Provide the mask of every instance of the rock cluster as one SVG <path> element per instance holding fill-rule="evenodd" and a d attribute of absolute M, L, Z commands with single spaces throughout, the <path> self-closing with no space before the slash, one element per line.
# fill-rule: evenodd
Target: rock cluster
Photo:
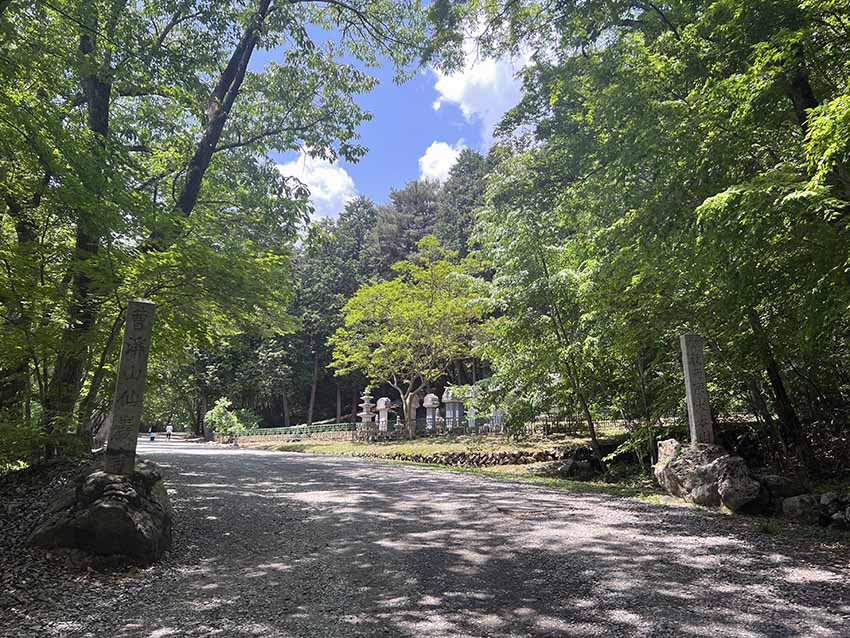
<path fill-rule="evenodd" d="M 656 481 L 670 493 L 696 504 L 706 506 L 723 506 L 734 512 L 758 514 L 774 514 L 781 510 L 783 499 L 801 494 L 806 490 L 799 482 L 773 475 L 760 476 L 752 474 L 742 458 L 715 444 L 682 445 L 673 438 L 659 443 L 659 456 L 654 471 Z"/>
<path fill-rule="evenodd" d="M 717 506 L 722 505 L 735 512 L 743 510 L 748 504 L 758 499 L 762 488 L 760 483 L 750 474 L 745 462 L 741 457 L 729 453 L 719 445 L 709 444 L 682 445 L 673 438 L 658 443 L 658 461 L 654 469 L 656 479 L 669 493 L 696 504 L 706 506 Z"/>
<path fill-rule="evenodd" d="M 831 492 L 818 495 L 809 493 L 803 481 L 777 475 L 751 473 L 743 459 L 714 444 L 683 445 L 672 438 L 659 443 L 659 460 L 655 467 L 655 478 L 669 493 L 699 505 L 710 506 L 722 505 L 734 512 L 775 516 L 782 516 L 788 520 L 846 530 L 850 529 L 850 494 L 842 495 Z"/>
<path fill-rule="evenodd" d="M 804 494 L 785 498 L 782 503 L 782 514 L 787 519 L 807 524 L 825 526 L 842 530 L 850 530 L 850 494 L 839 495 L 833 492 L 828 492 L 820 495 L 814 494 Z"/>
<path fill-rule="evenodd" d="M 53 501 L 44 519 L 30 535 L 30 542 L 36 546 L 77 548 L 92 554 L 105 555 L 123 555 L 141 563 L 149 563 L 159 558 L 171 544 L 172 509 L 157 466 L 147 461 L 136 465 L 134 473 L 129 477 L 98 471 L 80 476 L 70 488 Z"/>

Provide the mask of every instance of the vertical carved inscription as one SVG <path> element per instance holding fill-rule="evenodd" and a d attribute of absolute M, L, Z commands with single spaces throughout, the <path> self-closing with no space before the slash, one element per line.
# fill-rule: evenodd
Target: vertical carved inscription
<path fill-rule="evenodd" d="M 111 473 L 128 475 L 132 473 L 135 463 L 136 444 L 144 403 L 147 368 L 155 309 L 155 304 L 145 300 L 131 300 L 128 305 L 112 410 L 112 424 L 106 447 L 105 470 Z"/>
<path fill-rule="evenodd" d="M 696 334 L 688 333 L 680 336 L 686 392 L 691 443 L 714 443 L 714 435 L 704 363 L 704 339 Z"/>

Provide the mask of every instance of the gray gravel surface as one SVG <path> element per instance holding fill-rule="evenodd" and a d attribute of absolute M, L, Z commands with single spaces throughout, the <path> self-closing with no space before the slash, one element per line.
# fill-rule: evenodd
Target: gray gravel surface
<path fill-rule="evenodd" d="M 763 534 L 752 521 L 633 500 L 567 492 L 444 471 L 356 459 L 245 450 L 209 445 L 160 441 L 140 446 L 140 454 L 163 465 L 177 518 L 173 549 L 164 561 L 147 569 L 104 573 L 75 570 L 54 558 L 45 569 L 51 581 L 35 592 L 24 584 L 0 620 L 0 636 L 161 638 L 173 636 L 370 637 L 624 637 L 815 636 L 850 637 L 850 569 L 845 555 L 815 551 L 785 535 Z"/>

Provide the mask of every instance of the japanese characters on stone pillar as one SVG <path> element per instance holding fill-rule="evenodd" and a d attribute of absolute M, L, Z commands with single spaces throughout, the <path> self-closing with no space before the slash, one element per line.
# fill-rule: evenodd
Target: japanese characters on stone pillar
<path fill-rule="evenodd" d="M 107 473 L 126 475 L 130 475 L 134 472 L 136 446 L 140 423 L 143 410 L 148 358 L 150 349 L 153 321 L 156 307 L 154 303 L 140 299 L 130 300 L 126 313 L 124 332 L 118 368 L 112 413 L 112 422 L 106 446 L 104 468 Z"/>
<path fill-rule="evenodd" d="M 692 333 L 687 333 L 680 336 L 686 392 L 691 443 L 714 443 L 714 433 L 704 363 L 704 341 L 702 337 Z"/>

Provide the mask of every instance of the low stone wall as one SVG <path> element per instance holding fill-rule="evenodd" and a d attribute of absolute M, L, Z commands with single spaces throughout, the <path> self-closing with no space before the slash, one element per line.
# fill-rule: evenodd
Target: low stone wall
<path fill-rule="evenodd" d="M 550 450 L 527 451 L 471 452 L 464 451 L 448 452 L 438 452 L 429 454 L 386 453 L 364 452 L 358 452 L 347 454 L 347 456 L 393 460 L 451 466 L 462 466 L 481 467 L 501 465 L 514 465 L 563 460 L 571 457 L 572 449 L 552 449 Z"/>
<path fill-rule="evenodd" d="M 236 438 L 237 445 L 255 443 L 277 443 L 294 442 L 306 439 L 315 440 L 348 441 L 356 441 L 356 432 L 352 431 L 330 431 L 296 435 L 266 435 L 240 436 Z"/>

